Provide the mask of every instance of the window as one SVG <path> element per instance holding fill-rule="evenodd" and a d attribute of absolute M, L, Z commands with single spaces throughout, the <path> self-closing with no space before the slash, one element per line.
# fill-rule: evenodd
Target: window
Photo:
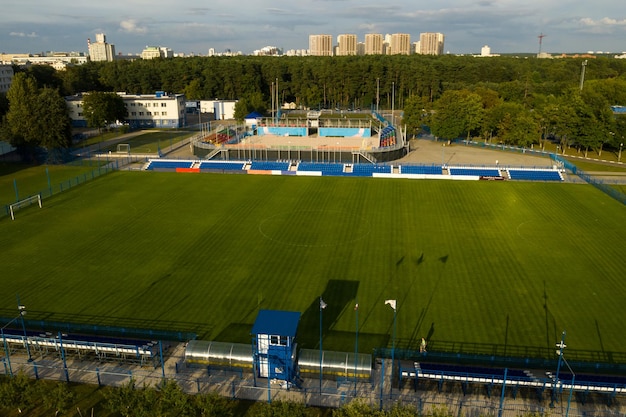
<path fill-rule="evenodd" d="M 134 111 L 132 112 L 131 113 L 132 116 L 136 116 L 136 112 Z"/>
<path fill-rule="evenodd" d="M 139 116 L 143 116 L 144 114 L 144 112 L 139 112 Z"/>
<path fill-rule="evenodd" d="M 152 112 L 149 111 L 145 113 L 149 116 L 152 116 Z"/>
<path fill-rule="evenodd" d="M 270 337 L 270 344 L 273 345 L 283 346 L 287 346 L 287 337 L 283 336 L 277 336 L 273 335 L 271 336 Z"/>
<path fill-rule="evenodd" d="M 167 116 L 167 112 L 166 111 L 162 111 L 164 112 L 161 112 L 162 117 L 163 116 Z"/>

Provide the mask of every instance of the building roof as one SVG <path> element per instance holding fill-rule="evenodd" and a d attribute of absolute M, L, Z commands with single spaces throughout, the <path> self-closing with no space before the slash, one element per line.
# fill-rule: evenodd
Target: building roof
<path fill-rule="evenodd" d="M 257 119 L 263 117 L 263 116 L 261 113 L 254 111 L 245 116 L 245 119 Z"/>
<path fill-rule="evenodd" d="M 260 310 L 258 314 L 252 329 L 252 334 L 256 335 L 261 334 L 295 337 L 300 317 L 300 312 L 283 311 L 275 310 Z"/>

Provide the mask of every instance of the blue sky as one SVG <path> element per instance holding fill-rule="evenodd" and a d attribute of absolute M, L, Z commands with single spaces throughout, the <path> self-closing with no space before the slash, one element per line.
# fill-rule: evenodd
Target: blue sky
<path fill-rule="evenodd" d="M 328 34 L 355 33 L 362 42 L 366 33 L 410 33 L 412 41 L 418 40 L 419 32 L 440 32 L 446 34 L 445 51 L 452 53 L 478 53 L 483 45 L 489 45 L 494 53 L 539 52 L 538 34 L 544 33 L 543 52 L 567 52 L 606 51 L 618 54 L 626 50 L 626 7 L 617 0 L 527 0 L 523 2 L 504 0 L 447 0 L 426 2 L 418 0 L 299 0 L 295 1 L 273 0 L 186 0 L 182 1 L 144 0 L 69 1 L 65 0 L 4 0 L 0 17 L 0 52 L 8 53 L 54 51 L 87 51 L 87 38 L 95 39 L 95 33 L 106 33 L 108 42 L 114 44 L 118 53 L 140 53 L 145 46 L 165 46 L 177 52 L 206 54 L 211 47 L 219 52 L 229 49 L 246 53 L 269 45 L 287 49 L 308 49 L 308 34 Z"/>

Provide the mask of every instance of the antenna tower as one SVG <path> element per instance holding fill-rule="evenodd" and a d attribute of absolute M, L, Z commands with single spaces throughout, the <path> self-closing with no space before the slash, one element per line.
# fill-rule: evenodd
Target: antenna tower
<path fill-rule="evenodd" d="M 540 55 L 542 51 L 542 42 L 543 38 L 547 36 L 542 33 L 540 33 L 539 37 L 538 35 L 539 43 L 539 50 L 538 55 Z"/>

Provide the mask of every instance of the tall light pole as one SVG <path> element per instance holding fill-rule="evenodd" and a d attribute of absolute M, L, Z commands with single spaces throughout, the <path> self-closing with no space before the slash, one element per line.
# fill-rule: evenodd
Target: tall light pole
<path fill-rule="evenodd" d="M 587 64 L 587 60 L 584 60 L 582 63 L 581 73 L 580 84 L 580 90 L 582 91 L 583 89 L 585 76 L 585 72 Z"/>
<path fill-rule="evenodd" d="M 557 386 L 559 382 L 559 374 L 561 365 L 563 358 L 563 351 L 566 346 L 564 342 L 566 334 L 563 330 L 560 344 L 556 344 L 557 349 L 556 352 L 559 357 L 557 365 L 556 375 L 555 375 L 552 393 L 550 407 L 553 408 L 556 397 Z"/>
<path fill-rule="evenodd" d="M 618 156 L 618 162 L 621 162 L 622 151 L 623 147 L 623 143 L 624 142 L 620 143 L 620 146 Z M 622 138 L 623 140 L 623 137 Z"/>
<path fill-rule="evenodd" d="M 379 113 L 379 105 L 380 97 L 379 93 L 380 87 L 380 78 L 377 78 L 377 87 L 376 104 L 376 112 Z"/>
<path fill-rule="evenodd" d="M 391 369 L 390 390 L 390 398 L 392 397 L 393 375 L 395 359 L 395 350 L 396 328 L 397 304 L 397 300 L 386 300 L 384 304 L 388 304 L 394 311 L 393 322 L 392 346 L 392 362 Z"/>
<path fill-rule="evenodd" d="M 12 368 L 10 360 L 10 355 L 9 351 L 8 346 L 4 332 L 4 329 L 10 325 L 14 322 L 20 317 L 16 316 L 15 318 L 10 321 L 0 329 L 1 337 L 2 335 L 3 345 L 4 349 L 6 358 L 6 363 L 8 366 L 8 371 L 11 378 L 13 375 Z"/>
<path fill-rule="evenodd" d="M 395 124 L 395 116 L 394 112 L 395 108 L 395 82 L 392 82 L 392 126 L 396 125 Z"/>
<path fill-rule="evenodd" d="M 323 330 L 322 324 L 323 316 L 322 312 L 327 306 L 320 295 L 319 302 L 319 309 L 320 313 L 319 322 L 320 326 L 319 355 L 319 379 L 320 397 L 322 394 L 322 386 L 323 364 L 323 347 L 322 343 L 323 335 Z"/>
<path fill-rule="evenodd" d="M 575 380 L 575 375 L 572 369 L 569 364 L 564 357 L 562 359 L 567 366 L 569 370 L 572 375 L 572 377 L 568 399 L 568 404 L 567 404 L 565 417 L 568 417 L 570 408 L 573 391 Z"/>
<path fill-rule="evenodd" d="M 354 368 L 355 388 L 354 395 L 356 398 L 357 392 L 357 378 L 358 356 L 358 338 L 359 326 L 358 313 L 359 307 L 358 300 L 355 304 L 355 311 L 356 315 L 355 320 L 355 349 Z"/>

